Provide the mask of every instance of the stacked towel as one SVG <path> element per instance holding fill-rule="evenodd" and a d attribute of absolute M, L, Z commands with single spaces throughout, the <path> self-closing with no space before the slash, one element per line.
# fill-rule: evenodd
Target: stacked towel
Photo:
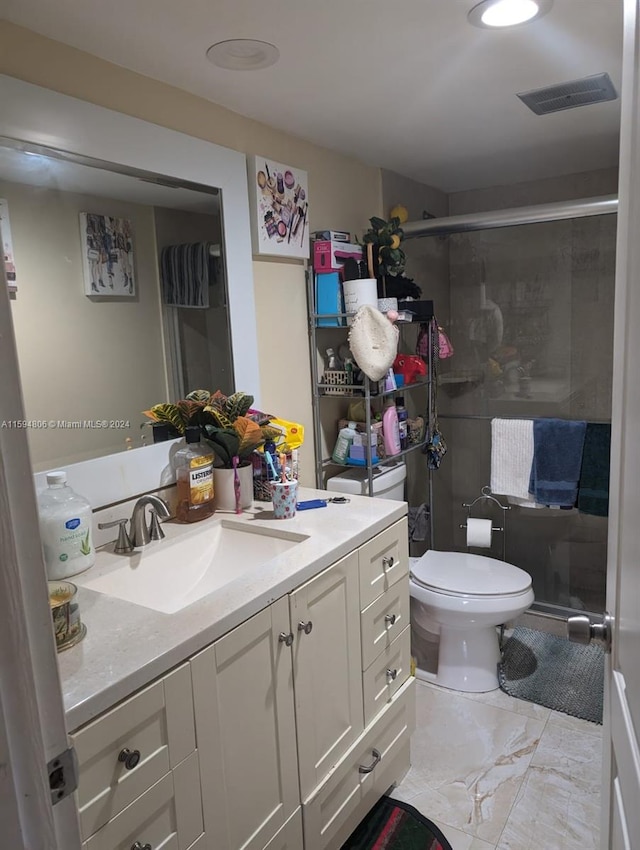
<path fill-rule="evenodd" d="M 533 420 L 519 419 L 493 419 L 491 423 L 492 434 L 491 455 L 491 477 L 490 484 L 492 493 L 506 495 L 512 504 L 527 507 L 536 507 L 535 502 L 529 492 L 529 483 L 534 453 Z"/>
<path fill-rule="evenodd" d="M 555 419 L 535 419 L 534 424 L 534 456 L 529 485 L 529 492 L 533 494 L 537 502 L 545 505 L 571 508 L 576 504 L 587 422 L 581 421 L 571 421 Z"/>
<path fill-rule="evenodd" d="M 610 448 L 611 428 L 610 424 L 588 423 L 585 437 L 582 464 L 578 488 L 578 496 L 577 505 L 580 512 L 597 516 L 608 516 L 610 460 Z"/>
<path fill-rule="evenodd" d="M 203 243 L 183 244 L 165 247 L 161 253 L 161 274 L 164 300 L 167 305 L 185 307 L 209 308 L 209 291 L 212 243 L 202 242 Z"/>

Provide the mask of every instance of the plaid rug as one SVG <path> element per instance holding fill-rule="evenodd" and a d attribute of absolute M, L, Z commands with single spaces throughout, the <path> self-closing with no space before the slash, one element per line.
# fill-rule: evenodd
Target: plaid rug
<path fill-rule="evenodd" d="M 383 796 L 355 830 L 343 846 L 341 850 L 452 850 L 451 846 L 437 826 L 422 815 L 413 807 L 408 804 Z"/>

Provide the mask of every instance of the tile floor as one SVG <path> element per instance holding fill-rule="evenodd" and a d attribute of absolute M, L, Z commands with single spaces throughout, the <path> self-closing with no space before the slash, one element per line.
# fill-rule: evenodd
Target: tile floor
<path fill-rule="evenodd" d="M 599 834 L 602 727 L 509 696 L 498 690 L 485 694 L 464 694 L 416 680 L 416 727 L 411 746 L 412 767 L 400 785 L 390 795 L 411 804 L 438 825 L 456 850 L 598 850 Z"/>

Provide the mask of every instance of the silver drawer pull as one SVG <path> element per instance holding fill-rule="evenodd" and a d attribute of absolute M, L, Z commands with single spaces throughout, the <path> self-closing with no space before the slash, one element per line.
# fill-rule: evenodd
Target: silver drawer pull
<path fill-rule="evenodd" d="M 385 623 L 387 623 L 390 627 L 394 625 L 397 619 L 397 615 L 395 614 L 386 614 L 384 620 L 385 618 Z"/>
<path fill-rule="evenodd" d="M 368 766 L 360 765 L 358 769 L 360 774 L 367 774 L 373 771 L 376 766 L 381 760 L 381 754 L 376 748 L 372 749 L 372 754 L 374 758 L 372 764 Z"/>
<path fill-rule="evenodd" d="M 281 632 L 278 639 L 288 647 L 290 647 L 293 643 L 294 637 L 293 633 L 289 633 Z"/>
<path fill-rule="evenodd" d="M 395 563 L 395 559 L 394 556 L 382 557 L 382 566 L 384 571 L 393 567 Z"/>
<path fill-rule="evenodd" d="M 137 841 L 132 845 L 131 850 L 153 850 L 152 845 L 148 844 L 148 843 L 143 845 L 141 842 Z"/>
<path fill-rule="evenodd" d="M 386 675 L 388 680 L 390 681 L 394 681 L 396 679 L 398 672 L 397 668 L 392 669 L 388 668 L 386 671 Z"/>
<path fill-rule="evenodd" d="M 305 621 L 300 621 L 297 627 L 299 631 L 304 631 L 304 633 L 308 635 L 312 630 L 313 625 L 311 621 L 303 622 Z"/>
<path fill-rule="evenodd" d="M 141 754 L 139 750 L 134 750 L 132 751 L 127 748 L 123 748 L 118 755 L 118 761 L 125 764 L 125 770 L 133 770 L 139 763 L 141 758 Z"/>

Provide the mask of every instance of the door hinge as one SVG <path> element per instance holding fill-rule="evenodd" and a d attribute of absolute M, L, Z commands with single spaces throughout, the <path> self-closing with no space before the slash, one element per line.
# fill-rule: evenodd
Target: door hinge
<path fill-rule="evenodd" d="M 78 784 L 78 769 L 76 752 L 72 746 L 48 762 L 47 766 L 52 805 L 57 804 L 75 791 Z"/>

